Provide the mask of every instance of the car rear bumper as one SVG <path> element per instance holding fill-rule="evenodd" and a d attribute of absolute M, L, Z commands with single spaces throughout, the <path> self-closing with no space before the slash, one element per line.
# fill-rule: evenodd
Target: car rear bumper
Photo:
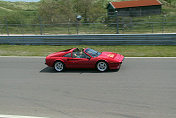
<path fill-rule="evenodd" d="M 44 62 L 47 66 L 52 67 L 53 65 L 51 58 L 48 56 L 45 58 L 45 62 Z"/>

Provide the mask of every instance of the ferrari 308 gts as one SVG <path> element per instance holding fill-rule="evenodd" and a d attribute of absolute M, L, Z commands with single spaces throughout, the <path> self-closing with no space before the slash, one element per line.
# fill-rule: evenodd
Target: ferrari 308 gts
<path fill-rule="evenodd" d="M 63 71 L 66 68 L 95 68 L 99 71 L 104 72 L 102 71 L 106 71 L 109 69 L 119 69 L 124 59 L 124 56 L 116 53 L 108 52 L 99 52 L 89 48 L 77 49 L 79 48 L 72 48 L 74 49 L 69 49 L 54 53 L 47 56 L 45 60 L 45 64 L 46 64 L 50 67 L 54 67 L 55 70 L 59 72 Z"/>

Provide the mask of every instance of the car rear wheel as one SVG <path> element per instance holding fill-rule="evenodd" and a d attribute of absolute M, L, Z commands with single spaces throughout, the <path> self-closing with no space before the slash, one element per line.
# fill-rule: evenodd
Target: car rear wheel
<path fill-rule="evenodd" d="M 108 67 L 108 64 L 106 62 L 102 61 L 101 61 L 99 62 L 98 62 L 96 66 L 97 66 L 97 70 L 101 72 L 107 71 Z"/>
<path fill-rule="evenodd" d="M 54 68 L 57 72 L 60 72 L 64 70 L 65 68 L 64 63 L 60 61 L 57 61 L 56 63 L 55 61 Z"/>

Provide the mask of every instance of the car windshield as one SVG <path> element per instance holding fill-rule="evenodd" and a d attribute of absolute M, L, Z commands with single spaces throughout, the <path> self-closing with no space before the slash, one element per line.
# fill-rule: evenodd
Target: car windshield
<path fill-rule="evenodd" d="M 84 51 L 93 57 L 98 57 L 101 53 L 92 49 L 89 48 Z"/>

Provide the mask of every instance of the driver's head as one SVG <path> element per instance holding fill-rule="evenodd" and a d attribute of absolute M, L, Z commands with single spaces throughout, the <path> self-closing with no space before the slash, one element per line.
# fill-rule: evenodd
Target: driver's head
<path fill-rule="evenodd" d="M 80 54 L 84 54 L 83 53 L 81 50 Z"/>

